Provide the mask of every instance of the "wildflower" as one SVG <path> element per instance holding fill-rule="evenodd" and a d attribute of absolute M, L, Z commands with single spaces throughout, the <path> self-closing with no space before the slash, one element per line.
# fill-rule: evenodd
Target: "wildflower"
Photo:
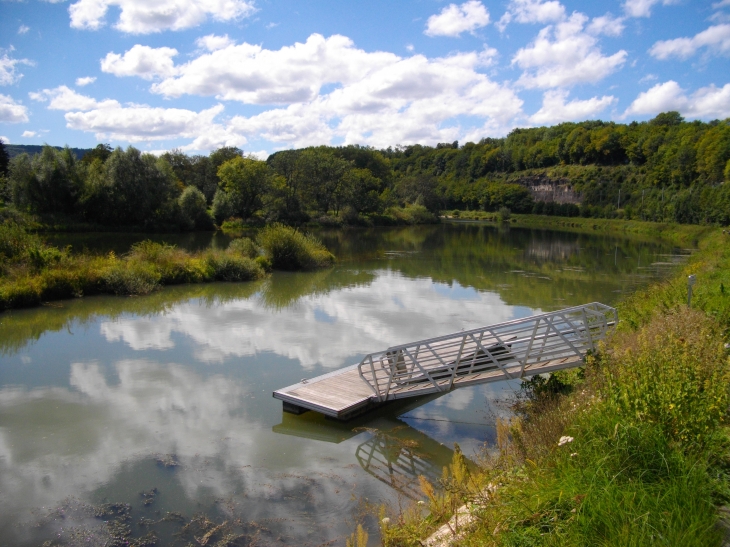
<path fill-rule="evenodd" d="M 572 458 L 578 456 L 578 453 L 571 453 L 570 456 Z"/>
<path fill-rule="evenodd" d="M 422 506 L 426 505 L 424 504 L 426 503 L 422 500 L 419 500 L 417 503 L 417 505 Z"/>
<path fill-rule="evenodd" d="M 558 446 L 562 446 L 568 443 L 569 443 L 573 442 L 574 438 L 569 436 L 563 436 L 559 439 Z"/>
<path fill-rule="evenodd" d="M 383 526 L 386 527 L 390 524 L 390 520 L 388 517 L 384 517 L 386 518 L 383 518 L 381 522 L 382 522 Z"/>

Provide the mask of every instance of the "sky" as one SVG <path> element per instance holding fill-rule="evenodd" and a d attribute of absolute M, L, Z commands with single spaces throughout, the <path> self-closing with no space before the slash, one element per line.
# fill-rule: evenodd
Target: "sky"
<path fill-rule="evenodd" d="M 730 0 L 695 2 L 688 0 L 632 0 L 593 2 L 546 0 L 470 0 L 453 3 L 436 0 L 324 0 L 312 2 L 287 0 L 0 0 L 0 137 L 5 143 L 66 145 L 88 149 L 101 142 L 156 153 L 176 148 L 190 154 L 205 153 L 222 146 L 234 146 L 263 158 L 278 150 L 315 145 L 359 144 L 381 148 L 418 143 L 465 142 L 506 135 L 515 128 L 594 119 L 623 122 L 647 120 L 662 111 L 677 110 L 688 119 L 712 120 L 730 118 Z"/>

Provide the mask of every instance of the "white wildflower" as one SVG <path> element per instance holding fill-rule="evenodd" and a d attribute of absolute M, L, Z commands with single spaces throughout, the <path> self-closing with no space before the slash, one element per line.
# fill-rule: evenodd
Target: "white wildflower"
<path fill-rule="evenodd" d="M 387 517 L 386 517 L 381 520 L 383 521 L 381 521 L 384 527 L 388 526 L 390 523 L 390 519 Z"/>
<path fill-rule="evenodd" d="M 562 446 L 568 443 L 569 443 L 573 442 L 574 438 L 569 436 L 563 436 L 559 439 L 558 446 Z"/>

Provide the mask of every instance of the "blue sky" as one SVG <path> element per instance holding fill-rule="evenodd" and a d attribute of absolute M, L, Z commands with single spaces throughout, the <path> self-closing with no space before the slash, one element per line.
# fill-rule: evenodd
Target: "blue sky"
<path fill-rule="evenodd" d="M 226 145 L 264 156 L 276 150 L 318 144 L 358 144 L 383 147 L 415 143 L 464 142 L 504 135 L 515 127 L 546 125 L 591 118 L 620 121 L 645 120 L 662 111 L 677 110 L 690 119 L 730 118 L 730 0 L 695 2 L 676 0 L 629 0 L 594 3 L 527 0 L 445 2 L 436 0 L 299 2 L 278 0 L 74 0 L 50 2 L 0 0 L 0 138 L 9 143 L 93 147 L 99 142 L 157 152 L 177 147 L 193 154 Z"/>

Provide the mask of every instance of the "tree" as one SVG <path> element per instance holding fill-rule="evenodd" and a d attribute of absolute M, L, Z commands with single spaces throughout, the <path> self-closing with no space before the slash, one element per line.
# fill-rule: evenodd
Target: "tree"
<path fill-rule="evenodd" d="M 207 230 L 213 228 L 212 222 L 207 212 L 207 203 L 205 197 L 202 192 L 193 186 L 187 186 L 178 199 L 178 203 L 180 210 L 183 224 L 188 229 Z"/>
<path fill-rule="evenodd" d="M 396 185 L 396 192 L 403 202 L 413 204 L 417 203 L 423 205 L 430 211 L 436 213 L 441 209 L 441 201 L 436 191 L 437 185 L 437 179 L 433 175 L 423 174 L 405 177 L 399 180 Z"/>
<path fill-rule="evenodd" d="M 660 126 L 676 126 L 681 124 L 684 120 L 680 113 L 676 111 L 669 111 L 658 114 L 656 117 L 649 121 L 649 125 Z"/>
<path fill-rule="evenodd" d="M 346 191 L 344 176 L 350 166 L 346 160 L 336 157 L 332 150 L 327 147 L 323 146 L 314 148 L 304 149 L 297 159 L 297 174 L 301 177 L 302 181 L 300 185 L 305 203 L 309 208 L 325 215 L 335 205 L 342 193 Z"/>
<path fill-rule="evenodd" d="M 130 146 L 126 151 L 118 147 L 103 165 L 95 161 L 89 172 L 83 200 L 87 218 L 103 224 L 118 225 L 151 225 L 174 222 L 176 199 L 180 192 L 172 169 L 166 161 L 149 154 L 143 154 L 137 149 Z"/>
<path fill-rule="evenodd" d="M 60 151 L 46 145 L 40 153 L 31 158 L 26 154 L 22 154 L 13 159 L 10 166 L 10 192 L 13 202 L 17 208 L 38 213 L 73 213 L 77 208 L 77 202 L 82 184 L 82 179 L 78 170 L 76 158 L 68 147 Z"/>
<path fill-rule="evenodd" d="M 98 160 L 104 163 L 111 155 L 113 151 L 112 147 L 108 144 L 104 143 L 100 143 L 93 149 L 85 154 L 80 161 L 84 164 L 90 164 L 94 162 L 92 161 Z"/>
<path fill-rule="evenodd" d="M 236 156 L 222 164 L 218 170 L 218 176 L 220 180 L 221 189 L 229 195 L 234 205 L 234 213 L 244 218 L 251 218 L 262 206 L 262 197 L 269 185 L 269 169 L 266 162 L 250 157 L 245 158 L 240 156 Z"/>
<path fill-rule="evenodd" d="M 2 139 L 0 139 L 0 177 L 4 177 L 8 175 L 9 161 L 9 157 L 6 150 Z"/>

